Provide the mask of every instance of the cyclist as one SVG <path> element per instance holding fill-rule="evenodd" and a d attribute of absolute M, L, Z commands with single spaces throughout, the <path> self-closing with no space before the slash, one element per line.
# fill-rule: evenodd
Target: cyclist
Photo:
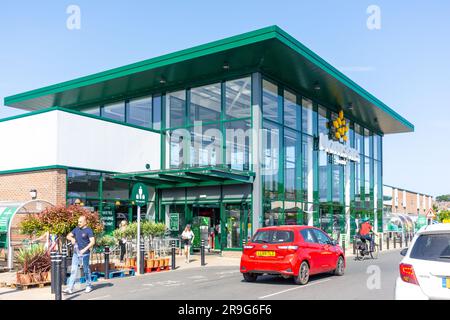
<path fill-rule="evenodd" d="M 366 240 L 369 241 L 370 245 L 370 251 L 374 251 L 374 240 L 372 234 L 373 233 L 374 235 L 378 235 L 376 231 L 374 230 L 372 225 L 370 224 L 370 220 L 367 218 L 365 218 L 361 220 L 361 224 L 359 232 L 360 238 L 365 244 Z"/>

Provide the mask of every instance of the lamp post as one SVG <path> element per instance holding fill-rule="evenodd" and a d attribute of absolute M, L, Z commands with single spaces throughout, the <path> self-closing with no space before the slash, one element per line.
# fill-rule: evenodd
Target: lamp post
<path fill-rule="evenodd" d="M 32 199 L 33 200 L 35 200 L 37 197 L 37 190 L 35 189 L 31 189 L 29 192 L 30 196 Z"/>

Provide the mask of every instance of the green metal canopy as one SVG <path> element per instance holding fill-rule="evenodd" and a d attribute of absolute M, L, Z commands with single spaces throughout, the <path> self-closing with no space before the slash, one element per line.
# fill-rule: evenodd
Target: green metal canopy
<path fill-rule="evenodd" d="M 116 179 L 137 182 L 142 182 L 148 185 L 157 187 L 161 189 L 163 188 L 186 187 L 202 186 L 221 185 L 253 183 L 253 179 L 256 173 L 249 171 L 243 171 L 213 166 L 208 166 L 206 167 L 202 167 L 179 169 L 144 171 L 131 173 L 115 174 L 114 177 Z"/>
<path fill-rule="evenodd" d="M 414 131 L 414 126 L 400 115 L 369 93 L 277 26 L 271 26 L 265 28 L 136 63 L 99 73 L 5 98 L 5 105 L 30 111 L 57 106 L 72 109 L 77 109 L 111 100 L 124 99 L 152 92 L 163 92 L 181 85 L 200 83 L 244 73 L 258 71 L 281 81 L 291 88 L 337 108 L 344 107 L 351 103 L 354 108 L 346 111 L 346 116 L 383 134 Z M 313 90 L 318 83 L 321 90 Z"/>

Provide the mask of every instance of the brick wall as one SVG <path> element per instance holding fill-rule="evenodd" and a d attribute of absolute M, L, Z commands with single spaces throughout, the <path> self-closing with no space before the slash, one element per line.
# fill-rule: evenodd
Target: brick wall
<path fill-rule="evenodd" d="M 0 201 L 31 201 L 30 190 L 33 189 L 37 190 L 37 199 L 42 200 L 46 200 L 55 205 L 66 205 L 66 171 L 62 169 L 52 169 L 48 170 L 7 174 L 0 174 Z"/>
<path fill-rule="evenodd" d="M 418 208 L 420 214 L 425 214 L 430 207 L 429 204 L 429 196 L 426 196 L 425 204 L 423 201 L 423 196 L 421 193 L 419 199 L 419 204 L 417 201 L 417 193 L 406 191 L 406 207 L 404 207 L 403 197 L 404 193 L 402 189 L 398 189 L 398 206 L 395 206 L 395 189 L 393 188 L 392 198 L 393 196 L 392 205 L 392 213 L 414 214 L 418 214 Z"/>

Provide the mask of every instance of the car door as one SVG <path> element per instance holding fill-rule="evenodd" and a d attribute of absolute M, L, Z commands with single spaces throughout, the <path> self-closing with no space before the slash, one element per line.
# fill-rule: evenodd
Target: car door
<path fill-rule="evenodd" d="M 309 259 L 310 267 L 310 274 L 314 274 L 323 272 L 321 252 L 322 251 L 321 246 L 318 242 L 312 230 L 314 229 L 307 228 L 309 229 L 304 229 L 300 231 L 300 233 L 303 239 L 303 242 L 301 246 L 301 252 L 305 258 Z"/>
<path fill-rule="evenodd" d="M 332 240 L 322 231 L 317 229 L 312 229 L 320 247 L 320 256 L 321 268 L 323 272 L 329 271 L 335 268 L 336 262 L 336 253 L 332 244 Z"/>

